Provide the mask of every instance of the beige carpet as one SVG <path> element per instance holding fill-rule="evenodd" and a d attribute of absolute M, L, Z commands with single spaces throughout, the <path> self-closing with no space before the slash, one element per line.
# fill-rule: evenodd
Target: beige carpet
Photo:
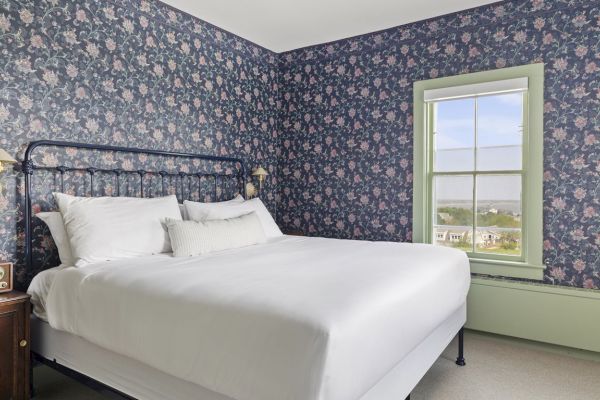
<path fill-rule="evenodd" d="M 462 368 L 455 365 L 456 349 L 454 343 L 450 345 L 414 390 L 411 400 L 600 400 L 600 363 L 570 357 L 530 348 L 493 337 L 467 332 L 465 339 L 465 357 L 468 365 Z"/>
<path fill-rule="evenodd" d="M 547 352 L 506 341 L 495 337 L 466 332 L 465 342 L 467 366 L 462 368 L 455 366 L 456 344 L 452 343 L 419 384 L 411 396 L 413 400 L 600 400 L 600 363 Z M 37 392 L 36 400 L 103 400 L 112 398 L 107 395 L 101 395 L 43 365 L 34 369 L 34 380 Z"/>

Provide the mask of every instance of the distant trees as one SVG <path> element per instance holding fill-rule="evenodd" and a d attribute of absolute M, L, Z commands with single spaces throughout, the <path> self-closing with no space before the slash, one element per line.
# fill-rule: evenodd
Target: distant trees
<path fill-rule="evenodd" d="M 472 210 L 456 207 L 441 207 L 437 209 L 436 224 L 439 225 L 473 226 L 473 215 Z M 477 225 L 482 227 L 493 226 L 504 228 L 521 228 L 521 221 L 513 215 L 500 211 L 497 213 L 477 212 Z M 443 218 L 440 214 L 446 214 L 448 218 Z"/>
<path fill-rule="evenodd" d="M 505 228 L 519 228 L 521 225 L 520 221 L 516 219 L 513 215 L 498 212 L 497 214 L 487 213 L 477 213 L 478 226 L 495 226 Z"/>
<path fill-rule="evenodd" d="M 473 226 L 473 215 L 471 210 L 465 208 L 449 207 L 442 207 L 437 210 L 438 212 L 436 220 L 436 224 L 441 225 Z M 445 219 L 440 216 L 440 213 L 444 213 L 449 215 L 449 219 Z"/>

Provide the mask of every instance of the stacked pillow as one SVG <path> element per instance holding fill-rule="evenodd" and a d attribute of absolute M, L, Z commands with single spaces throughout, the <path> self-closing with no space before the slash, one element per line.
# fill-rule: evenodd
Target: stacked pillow
<path fill-rule="evenodd" d="M 204 203 L 184 201 L 184 205 L 188 219 L 196 221 L 221 220 L 239 217 L 243 215 L 255 212 L 259 219 L 266 237 L 271 238 L 279 237 L 283 235 L 281 231 L 275 222 L 268 210 L 259 198 L 256 198 L 242 202 L 216 203 Z"/>
<path fill-rule="evenodd" d="M 178 256 L 187 256 L 203 254 L 214 251 L 262 243 L 268 239 L 283 235 L 260 199 L 246 201 L 240 196 L 228 201 L 215 203 L 201 203 L 186 201 L 183 206 L 179 205 L 175 196 L 155 198 L 105 197 L 77 197 L 55 192 L 55 199 L 60 212 L 43 212 L 36 215 L 47 224 L 58 249 L 61 264 L 81 266 L 89 263 L 171 252 Z M 183 222 L 183 216 L 189 216 L 190 221 Z"/>
<path fill-rule="evenodd" d="M 79 266 L 89 263 L 163 253 L 171 251 L 169 236 L 163 225 L 166 218 L 175 219 L 182 219 L 176 196 L 154 198 L 110 197 L 77 197 L 55 192 L 54 196 L 63 219 L 64 226 L 70 243 L 74 265 Z"/>
<path fill-rule="evenodd" d="M 236 197 L 230 200 L 219 202 L 212 203 L 208 203 L 208 204 L 219 205 L 224 205 L 228 204 L 237 203 L 237 204 L 242 203 L 245 201 L 243 197 L 242 196 L 238 194 Z M 179 204 L 179 206 L 181 214 L 183 220 L 189 220 L 189 217 L 187 213 L 186 208 L 183 204 Z M 203 203 L 198 203 L 201 204 Z"/>

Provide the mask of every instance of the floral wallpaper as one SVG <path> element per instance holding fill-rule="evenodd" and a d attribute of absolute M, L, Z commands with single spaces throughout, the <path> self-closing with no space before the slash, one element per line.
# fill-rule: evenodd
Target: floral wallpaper
<path fill-rule="evenodd" d="M 280 96 L 282 104 L 280 124 L 278 220 L 284 229 L 301 230 L 310 235 L 375 240 L 410 241 L 412 232 L 412 173 L 413 143 L 412 87 L 413 81 L 540 62 L 545 63 L 544 156 L 544 257 L 546 265 L 545 283 L 595 289 L 600 289 L 600 156 L 598 111 L 600 107 L 600 25 L 600 2 L 585 0 L 518 0 L 508 1 L 362 36 L 280 54 Z"/>
<path fill-rule="evenodd" d="M 547 266 L 545 283 L 583 288 L 600 289 L 600 237 L 598 109 L 600 100 L 599 59 L 600 3 L 592 0 L 523 0 L 507 1 L 340 41 L 277 54 L 153 0 L 0 0 L 0 146 L 20 158 L 29 140 L 54 139 L 236 156 L 247 160 L 248 167 L 264 165 L 271 171 L 262 196 L 284 230 L 302 230 L 309 235 L 374 240 L 412 241 L 412 83 L 419 80 L 539 62 L 546 63 L 545 109 L 544 256 Z M 35 272 L 22 269 L 23 181 L 17 166 L 0 175 L 0 258 L 17 262 L 17 282 L 22 289 Z M 100 161 L 112 166 L 157 162 L 149 159 L 105 158 Z M 55 166 L 65 156 L 49 150 L 41 155 L 41 160 Z M 40 250 L 54 247 L 46 231 L 40 237 Z M 89 163 L 94 156 L 73 152 L 66 156 Z M 46 267 L 54 264 L 55 256 L 42 260 Z"/>
<path fill-rule="evenodd" d="M 271 210 L 275 211 L 277 128 L 278 124 L 277 99 L 278 67 L 276 54 L 158 2 L 130 0 L 0 0 L 0 146 L 20 158 L 28 142 L 39 139 L 50 139 L 234 156 L 246 159 L 249 168 L 259 164 L 272 169 L 262 196 Z M 23 181 L 18 169 L 11 169 L 1 176 L 0 207 L 0 258 L 16 262 L 18 287 L 23 288 L 35 272 L 21 268 L 23 236 Z M 54 165 L 62 155 L 48 150 L 41 160 Z M 135 167 L 149 160 L 127 160 Z M 41 246 L 53 247 L 47 235 Z M 79 153 L 70 153 L 71 158 L 89 157 Z M 118 165 L 118 160 L 107 159 L 109 165 Z"/>

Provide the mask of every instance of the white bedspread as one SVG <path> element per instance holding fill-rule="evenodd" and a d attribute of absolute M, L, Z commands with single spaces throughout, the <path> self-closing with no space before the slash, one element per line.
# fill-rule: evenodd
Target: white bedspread
<path fill-rule="evenodd" d="M 468 260 L 464 253 L 452 249 L 423 245 L 292 237 L 284 237 L 265 244 L 193 258 L 175 259 L 165 255 L 101 263 L 57 272 L 46 304 L 50 326 L 79 335 L 96 344 L 138 360 L 165 372 L 239 400 L 345 400 L 358 399 L 465 301 L 470 281 Z"/>
<path fill-rule="evenodd" d="M 51 289 L 56 273 L 61 270 L 68 267 L 64 265 L 60 265 L 60 266 L 47 269 L 40 272 L 33 278 L 28 288 L 27 292 L 31 297 L 32 312 L 37 317 L 47 322 L 48 320 L 46 309 L 46 300 Z"/>

